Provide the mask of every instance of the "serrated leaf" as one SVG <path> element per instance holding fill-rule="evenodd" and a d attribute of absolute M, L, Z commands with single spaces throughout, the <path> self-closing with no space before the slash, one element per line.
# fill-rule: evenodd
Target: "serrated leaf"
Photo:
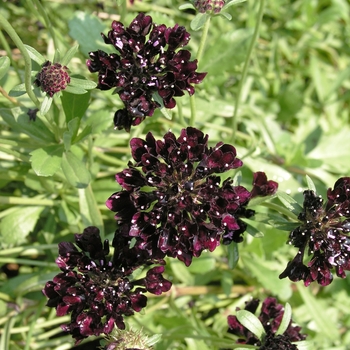
<path fill-rule="evenodd" d="M 47 61 L 37 50 L 32 47 L 28 45 L 24 45 L 31 59 L 36 62 L 41 66 L 42 65 Z"/>
<path fill-rule="evenodd" d="M 32 167 L 35 173 L 39 176 L 43 176 L 45 177 L 54 175 L 60 167 L 62 157 L 63 149 L 62 145 L 52 145 L 50 146 L 44 147 L 31 152 L 30 154 L 31 156 L 30 160 L 32 164 Z"/>
<path fill-rule="evenodd" d="M 265 333 L 264 327 L 260 321 L 255 315 L 250 312 L 246 310 L 239 310 L 236 312 L 236 316 L 239 322 L 246 328 L 250 331 L 261 341 L 262 337 Z"/>
<path fill-rule="evenodd" d="M 79 46 L 80 45 L 75 45 L 70 49 L 69 49 L 61 60 L 60 62 L 63 66 L 67 66 L 78 50 Z"/>
<path fill-rule="evenodd" d="M 78 94 L 74 94 L 64 91 L 63 90 L 61 98 L 63 109 L 65 113 L 67 123 L 71 121 L 75 118 L 82 118 L 87 109 L 89 105 L 90 95 L 90 93 Z"/>
<path fill-rule="evenodd" d="M 284 333 L 287 329 L 290 323 L 292 315 L 292 311 L 291 307 L 289 303 L 286 303 L 284 309 L 284 311 L 282 319 L 277 331 L 276 330 L 276 335 L 280 335 Z"/>
<path fill-rule="evenodd" d="M 28 235 L 34 228 L 40 215 L 44 208 L 43 206 L 26 206 L 24 207 L 20 207 L 14 208 L 14 210 L 3 218 L 0 223 L 0 233 L 2 237 L 2 242 L 6 244 L 16 244 L 23 243 Z"/>
<path fill-rule="evenodd" d="M 7 73 L 10 67 L 10 61 L 9 57 L 5 56 L 4 57 L 0 57 L 0 79 L 2 79 Z"/>
<path fill-rule="evenodd" d="M 91 186 L 86 187 L 86 188 L 78 190 L 79 194 L 79 206 L 80 212 L 84 226 L 89 226 L 93 225 L 99 228 L 103 237 L 104 231 L 103 222 L 100 210 L 99 211 L 98 205 L 95 199 Z"/>
<path fill-rule="evenodd" d="M 71 86 L 84 89 L 89 90 L 96 88 L 97 84 L 93 81 L 87 80 L 88 79 L 83 79 L 72 77 L 70 79 L 70 84 Z"/>
<path fill-rule="evenodd" d="M 49 110 L 52 104 L 53 99 L 47 95 L 44 98 L 40 108 L 40 113 L 43 115 L 45 115 Z"/>
<path fill-rule="evenodd" d="M 89 184 L 91 180 L 90 172 L 86 168 L 84 163 L 74 154 L 70 151 L 63 153 L 61 166 L 64 174 L 67 180 L 73 187 L 80 188 L 86 188 Z"/>
<path fill-rule="evenodd" d="M 197 31 L 202 27 L 203 27 L 205 23 L 208 19 L 210 16 L 209 14 L 205 13 L 198 13 L 191 22 L 190 25 L 190 26 L 192 30 Z"/>

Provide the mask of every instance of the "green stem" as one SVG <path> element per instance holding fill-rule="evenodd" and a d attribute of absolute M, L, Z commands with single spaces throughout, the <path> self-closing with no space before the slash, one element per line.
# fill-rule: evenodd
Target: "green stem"
<path fill-rule="evenodd" d="M 50 263 L 45 261 L 34 260 L 30 259 L 12 258 L 6 257 L 0 257 L 0 263 L 9 264 L 7 263 L 12 263 L 16 264 L 33 266 L 44 267 L 56 267 L 58 266 L 54 263 Z"/>
<path fill-rule="evenodd" d="M 5 153 L 6 154 L 11 155 L 20 160 L 24 162 L 25 162 L 29 163 L 30 157 L 28 156 L 23 155 L 20 153 L 14 150 L 0 146 L 0 151 Z"/>
<path fill-rule="evenodd" d="M 211 17 L 208 15 L 204 25 L 199 45 L 196 58 L 197 58 L 197 68 L 198 66 L 203 54 L 210 25 L 210 21 Z M 195 122 L 196 116 L 196 111 L 195 96 L 191 94 L 190 99 L 190 108 L 191 112 L 189 124 L 191 126 L 193 126 Z"/>
<path fill-rule="evenodd" d="M 15 71 L 19 80 L 21 80 L 21 76 L 19 72 L 17 62 L 13 59 L 11 49 L 6 39 L 1 30 L 0 31 L 0 42 L 2 46 L 5 50 L 7 54 L 10 59 L 11 63 L 11 65 Z"/>
<path fill-rule="evenodd" d="M 22 55 L 25 62 L 25 85 L 26 91 L 28 95 L 35 105 L 36 107 L 40 109 L 40 103 L 34 93 L 32 89 L 31 82 L 31 76 L 32 66 L 30 57 L 22 41 L 12 26 L 0 13 L 0 25 L 7 33 L 16 45 L 20 51 Z"/>
<path fill-rule="evenodd" d="M 0 256 L 5 255 L 3 256 L 8 256 L 7 257 L 11 255 L 16 254 L 23 256 L 30 255 L 28 256 L 36 255 L 40 253 L 45 250 L 50 250 L 52 249 L 57 250 L 58 245 L 56 244 L 39 244 L 37 245 L 25 246 L 6 249 L 1 250 L 0 252 Z"/>
<path fill-rule="evenodd" d="M 50 20 L 44 8 L 40 2 L 41 1 L 35 0 L 33 2 L 38 10 L 36 11 L 35 11 L 36 9 L 34 8 L 33 8 L 36 13 L 37 11 L 40 17 L 41 16 L 43 19 L 46 27 L 50 33 L 51 36 L 54 44 L 54 46 L 57 50 L 58 48 L 58 44 L 55 33 L 54 32 L 54 26 L 52 25 Z M 34 7 L 33 4 L 30 2 L 27 3 L 32 7 Z"/>
<path fill-rule="evenodd" d="M 16 197 L 2 196 L 0 196 L 0 204 L 24 205 L 45 206 L 53 206 L 57 203 L 54 200 L 37 198 Z"/>
<path fill-rule="evenodd" d="M 232 135 L 231 142 L 234 143 L 236 135 L 238 110 L 242 92 L 247 75 L 249 65 L 255 44 L 259 35 L 260 28 L 262 21 L 263 14 L 264 12 L 265 0 L 260 0 L 260 6 L 258 11 L 257 20 L 252 39 L 249 46 L 245 62 L 243 67 L 242 76 L 239 83 L 238 90 L 236 97 L 234 111 L 232 119 Z"/>

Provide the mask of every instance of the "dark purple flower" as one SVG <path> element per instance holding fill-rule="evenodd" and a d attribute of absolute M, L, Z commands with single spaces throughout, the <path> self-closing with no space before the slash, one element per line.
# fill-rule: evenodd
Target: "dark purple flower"
<path fill-rule="evenodd" d="M 297 350 L 297 348 L 292 342 L 304 340 L 307 336 L 300 333 L 301 327 L 294 325 L 291 319 L 286 331 L 281 335 L 275 335 L 281 323 L 283 317 L 284 311 L 283 305 L 277 303 L 276 298 L 268 297 L 263 302 L 260 314 L 258 318 L 263 326 L 265 333 L 264 339 L 259 339 L 239 322 L 236 316 L 232 315 L 228 316 L 228 323 L 229 327 L 228 332 L 237 336 L 241 337 L 235 342 L 239 344 L 247 344 L 257 346 L 259 346 L 259 350 L 265 350 L 269 349 L 278 350 L 280 349 L 285 350 Z M 246 303 L 245 310 L 246 310 L 254 314 L 257 310 L 259 305 L 259 299 L 253 299 Z M 236 311 L 240 310 L 238 307 Z"/>
<path fill-rule="evenodd" d="M 345 271 L 350 270 L 350 239 L 348 234 L 350 231 L 350 177 L 345 177 L 337 180 L 333 190 L 329 188 L 327 194 L 328 202 L 323 206 L 323 199 L 310 190 L 304 191 L 304 204 L 303 212 L 299 214 L 298 219 L 303 223 L 291 232 L 289 238 L 289 243 L 299 249 L 297 254 L 280 275 L 280 278 L 288 277 L 293 281 L 303 280 L 306 287 L 316 280 L 320 285 L 325 286 L 331 283 L 333 279 L 332 271 L 334 268 L 338 277 L 345 278 Z M 307 264 L 303 263 L 304 255 L 307 249 L 307 256 L 311 256 Z"/>
<path fill-rule="evenodd" d="M 56 93 L 60 91 L 65 89 L 70 82 L 70 77 L 68 74 L 68 69 L 66 66 L 62 66 L 60 63 L 56 63 L 52 64 L 50 61 L 46 61 L 43 65 L 41 71 L 37 74 L 36 79 L 34 83 L 38 86 L 51 97 Z"/>
<path fill-rule="evenodd" d="M 270 180 L 268 182 L 266 174 L 263 172 L 257 172 L 253 174 L 254 181 L 253 179 L 253 188 L 251 192 L 251 197 L 253 198 L 257 196 L 265 196 L 272 195 L 276 193 L 278 188 L 278 183 L 274 181 Z"/>
<path fill-rule="evenodd" d="M 214 148 L 208 147 L 208 136 L 195 128 L 189 127 L 182 130 L 178 138 L 169 131 L 162 140 L 156 140 L 151 133 L 147 133 L 146 140 L 134 137 L 130 142 L 134 163 L 129 163 L 129 167 L 116 175 L 117 182 L 122 186 L 123 190 L 113 194 L 106 202 L 107 207 L 116 213 L 115 217 L 119 225 L 116 235 L 136 240 L 134 248 L 145 250 L 153 259 L 160 259 L 167 255 L 182 260 L 188 267 L 193 257 L 197 257 L 206 249 L 212 251 L 217 247 L 222 239 L 224 244 L 243 241 L 242 235 L 247 225 L 239 218 L 251 216 L 254 212 L 245 208 L 251 196 L 249 191 L 241 186 L 234 186 L 231 179 L 221 180 L 217 174 L 240 167 L 242 163 L 236 156 L 236 149 L 229 144 L 218 143 Z"/>
<path fill-rule="evenodd" d="M 137 281 L 132 281 L 130 275 L 135 269 L 144 265 L 146 260 L 139 259 L 132 249 L 129 249 L 134 260 L 132 266 L 123 265 L 129 261 L 121 257 L 119 252 L 113 257 L 113 261 L 108 261 L 109 248 L 108 239 L 102 244 L 99 231 L 96 227 L 87 227 L 82 234 L 75 234 L 76 245 L 82 250 L 77 249 L 73 243 L 63 242 L 59 244 L 59 256 L 56 261 L 62 272 L 55 276 L 52 281 L 47 282 L 43 292 L 48 299 L 47 306 L 56 308 L 58 317 L 71 313 L 71 323 L 62 325 L 62 329 L 71 334 L 77 343 L 91 335 L 109 334 L 116 325 L 120 330 L 125 328 L 123 317 L 132 315 L 146 306 L 147 298 L 143 293 L 147 291 L 158 295 L 170 289 L 171 283 L 163 278 L 161 274 L 165 271 L 163 266 L 154 267 L 148 271 L 146 277 Z"/>
<path fill-rule="evenodd" d="M 225 4 L 225 1 L 221 0 L 197 0 L 193 2 L 195 7 L 200 13 L 211 12 L 215 13 L 213 14 L 218 14 L 221 10 Z"/>
<path fill-rule="evenodd" d="M 191 54 L 188 50 L 180 49 L 190 41 L 190 34 L 181 26 L 177 24 L 172 28 L 161 25 L 157 25 L 152 22 L 152 18 L 141 13 L 130 23 L 129 27 L 125 27 L 121 22 L 113 21 L 111 29 L 106 36 L 102 34 L 105 43 L 113 45 L 117 53 L 108 54 L 100 50 L 90 53 L 90 58 L 87 62 L 88 69 L 92 72 L 98 72 L 99 79 L 98 88 L 102 90 L 114 89 L 126 107 L 115 113 L 114 122 L 116 128 L 129 130 L 131 125 L 138 125 L 148 116 L 152 116 L 156 108 L 161 107 L 157 101 L 162 100 L 165 107 L 174 108 L 176 104 L 174 97 L 183 95 L 186 90 L 191 96 L 195 92 L 192 84 L 199 84 L 204 78 L 207 73 L 197 73 L 197 60 L 190 61 Z"/>

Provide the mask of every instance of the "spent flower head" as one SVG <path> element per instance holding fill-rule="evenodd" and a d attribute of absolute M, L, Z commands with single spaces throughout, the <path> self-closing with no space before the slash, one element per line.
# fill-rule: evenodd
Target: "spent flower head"
<path fill-rule="evenodd" d="M 214 14 L 218 14 L 221 10 L 225 4 L 225 1 L 221 0 L 196 0 L 193 5 L 200 13 L 213 12 Z"/>
<path fill-rule="evenodd" d="M 116 181 L 121 185 L 122 190 L 113 194 L 106 202 L 107 207 L 116 213 L 115 217 L 118 224 L 117 236 L 136 239 L 135 247 L 141 250 L 145 250 L 150 257 L 160 259 L 167 255 L 181 260 L 188 266 L 194 257 L 200 256 L 203 250 L 213 251 L 220 243 L 229 244 L 233 241 L 241 243 L 243 233 L 246 229 L 246 224 L 240 219 L 252 216 L 255 212 L 246 208 L 252 194 L 242 186 L 235 186 L 230 178 L 222 182 L 218 174 L 240 167 L 243 163 L 236 156 L 236 151 L 233 146 L 220 142 L 214 147 L 208 147 L 208 135 L 204 135 L 200 130 L 190 127 L 182 130 L 178 138 L 171 132 L 166 133 L 163 140 L 156 140 L 151 132 L 147 134 L 146 139 L 134 138 L 130 142 L 134 163 L 129 162 L 129 167 L 116 175 Z"/>
<path fill-rule="evenodd" d="M 350 271 L 350 239 L 349 235 L 350 229 L 350 177 L 344 177 L 337 180 L 333 190 L 329 188 L 327 194 L 328 200 L 324 206 L 322 197 L 316 195 L 314 191 L 310 190 L 304 191 L 304 199 L 303 210 L 298 217 L 302 224 L 290 233 L 288 243 L 299 249 L 294 259 L 290 262 L 284 271 L 280 274 L 280 278 L 288 277 L 293 281 L 303 280 L 306 287 L 315 281 L 323 286 L 329 285 L 333 279 L 333 275 L 331 271 L 334 269 L 338 277 L 345 278 L 346 276 L 345 271 Z M 307 263 L 303 262 L 305 253 L 311 257 Z"/>
<path fill-rule="evenodd" d="M 55 262 L 62 271 L 44 286 L 43 292 L 48 299 L 47 306 L 56 308 L 57 316 L 71 314 L 71 322 L 60 327 L 72 335 L 78 344 L 82 339 L 92 335 L 108 334 L 114 329 L 115 325 L 120 329 L 125 329 L 124 318 L 142 310 L 147 305 L 147 298 L 143 293 L 147 291 L 157 294 L 170 289 L 171 283 L 162 277 L 164 266 L 158 266 L 150 269 L 145 277 L 136 281 L 132 280 L 131 273 L 137 268 L 142 266 L 146 262 L 141 259 L 138 263 L 134 262 L 133 266 L 122 266 L 125 261 L 116 259 L 112 261 L 107 258 L 109 251 L 109 244 L 107 239 L 102 243 L 98 228 L 92 226 L 85 228 L 83 234 L 75 234 L 75 241 L 80 250 L 72 243 L 68 242 L 59 243 L 59 256 Z"/>
<path fill-rule="evenodd" d="M 254 328 L 262 327 L 262 336 L 260 337 L 253 333 L 241 323 L 238 320 L 237 316 L 231 315 L 227 318 L 229 327 L 228 332 L 239 337 L 236 343 L 256 346 L 260 350 L 297 350 L 297 346 L 291 342 L 303 341 L 306 337 L 306 335 L 300 333 L 301 327 L 294 325 L 292 319 L 285 325 L 285 329 L 283 333 L 279 335 L 279 330 L 285 310 L 283 305 L 277 303 L 276 298 L 268 297 L 263 301 L 257 323 Z M 247 302 L 244 310 L 248 311 L 254 315 L 258 309 L 260 301 L 257 299 L 252 299 L 251 301 Z M 240 310 L 238 307 L 236 310 Z"/>
<path fill-rule="evenodd" d="M 115 128 L 130 130 L 131 126 L 139 125 L 147 116 L 152 116 L 157 107 L 175 108 L 176 102 L 174 97 L 184 95 L 185 90 L 192 96 L 195 91 L 193 84 L 201 83 L 207 73 L 197 73 L 197 60 L 190 61 L 191 55 L 189 50 L 179 49 L 189 43 L 190 35 L 183 26 L 176 24 L 173 28 L 154 24 L 151 17 L 141 13 L 126 27 L 120 22 L 114 20 L 107 35 L 102 34 L 105 43 L 115 47 L 116 53 L 108 54 L 101 50 L 90 52 L 90 58 L 87 62 L 88 69 L 92 72 L 98 72 L 98 88 L 102 90 L 114 89 L 125 106 L 116 112 L 114 118 Z"/>

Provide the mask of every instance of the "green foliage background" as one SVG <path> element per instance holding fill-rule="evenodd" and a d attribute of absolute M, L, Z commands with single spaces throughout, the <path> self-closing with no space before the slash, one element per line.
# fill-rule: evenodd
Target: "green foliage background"
<path fill-rule="evenodd" d="M 115 228 L 113 214 L 104 205 L 107 198 L 119 189 L 113 175 L 125 168 L 131 157 L 128 144 L 131 137 L 143 137 L 149 131 L 159 138 L 170 129 L 176 134 L 187 125 L 191 117 L 189 97 L 177 98 L 177 109 L 168 111 L 169 119 L 159 111 L 129 133 L 114 130 L 112 120 L 115 111 L 122 106 L 117 96 L 96 89 L 83 94 L 64 93 L 54 102 L 46 116 L 30 121 L 26 111 L 34 106 L 32 101 L 15 86 L 24 82 L 24 65 L 21 55 L 4 30 L 0 35 L 0 56 L 9 56 L 11 67 L 6 71 L 7 60 L 0 58 L 1 88 L 11 96 L 0 95 L 0 265 L 6 266 L 0 274 L 0 349 L 72 349 L 73 340 L 58 328 L 68 317 L 57 318 L 54 311 L 45 306 L 46 301 L 41 292 L 45 282 L 58 273 L 55 262 L 58 242 L 74 240 L 72 234 L 80 232 L 88 225 L 99 226 L 105 238 L 112 239 Z M 212 18 L 205 49 L 197 70 L 209 72 L 203 83 L 196 87 L 196 127 L 209 134 L 211 145 L 221 141 L 232 143 L 234 123 L 232 116 L 240 93 L 234 144 L 239 157 L 244 163 L 240 177 L 243 185 L 250 189 L 253 171 L 265 171 L 269 178 L 279 182 L 279 191 L 288 193 L 301 204 L 303 190 L 307 188 L 306 174 L 312 179 L 319 194 L 324 194 L 340 176 L 350 176 L 349 116 L 350 112 L 350 6 L 347 0 L 292 1 L 284 0 L 266 1 L 258 40 L 249 63 L 247 77 L 239 91 L 243 68 L 256 23 L 260 1 L 248 1 L 228 8 L 232 21 L 217 16 Z M 167 260 L 167 277 L 173 281 L 172 292 L 163 297 L 151 297 L 144 312 L 128 319 L 131 327 L 137 329 L 142 327 L 148 335 L 159 333 L 163 336 L 154 349 L 204 350 L 234 347 L 235 338 L 227 334 L 227 317 L 253 296 L 262 299 L 271 295 L 292 306 L 293 318 L 308 335 L 309 349 L 350 350 L 350 280 L 337 278 L 327 287 L 313 286 L 306 288 L 302 284 L 278 279 L 279 274 L 297 251 L 287 245 L 288 227 L 286 218 L 275 212 L 272 205 L 256 206 L 257 214 L 251 232 L 239 246 L 240 257 L 235 268 L 229 267 L 237 255 L 226 247 L 220 247 L 213 253 L 205 253 L 187 269 L 180 261 Z M 151 15 L 155 23 L 184 25 L 191 34 L 189 49 L 195 59 L 202 31 L 193 31 L 190 26 L 195 11 L 178 9 L 187 2 L 178 0 L 136 1 L 134 5 L 108 0 L 103 2 L 103 8 L 95 1 L 56 1 L 2 1 L 0 12 L 13 26 L 24 43 L 33 47 L 47 59 L 52 61 L 57 48 L 64 55 L 75 43 L 79 44 L 79 50 L 69 64 L 70 72 L 93 81 L 98 78 L 89 73 L 85 64 L 89 52 L 97 49 L 110 50 L 102 41 L 100 32 L 106 33 L 113 18 L 128 24 L 140 10 Z M 40 66 L 33 61 L 33 79 Z M 42 102 L 44 96 L 36 89 L 37 98 Z M 8 269 L 19 273 L 11 278 Z M 271 204 L 281 203 L 275 198 Z M 47 20 L 52 24 L 48 31 Z"/>

